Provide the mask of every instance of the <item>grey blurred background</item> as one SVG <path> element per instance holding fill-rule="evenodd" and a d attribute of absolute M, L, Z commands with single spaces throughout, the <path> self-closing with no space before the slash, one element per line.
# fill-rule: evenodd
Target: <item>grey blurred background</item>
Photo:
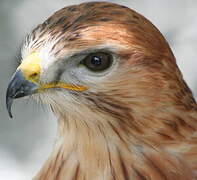
<path fill-rule="evenodd" d="M 28 32 L 39 23 L 40 23 L 55 11 L 65 6 L 78 3 L 85 2 L 85 0 L 10 0 L 0 0 L 0 180 L 29 180 L 34 176 L 50 153 L 56 136 L 56 120 L 48 109 L 27 100 L 19 100 L 13 104 L 13 112 L 14 118 L 10 119 L 6 111 L 5 104 L 5 94 L 7 85 L 11 75 L 15 69 L 17 60 L 20 56 L 18 50 L 25 35 Z M 177 59 L 177 62 L 186 80 L 196 97 L 197 95 L 197 9 L 197 0 L 114 0 L 110 2 L 115 2 L 121 4 L 126 5 L 141 13 L 153 22 L 157 26 L 167 39 Z"/>

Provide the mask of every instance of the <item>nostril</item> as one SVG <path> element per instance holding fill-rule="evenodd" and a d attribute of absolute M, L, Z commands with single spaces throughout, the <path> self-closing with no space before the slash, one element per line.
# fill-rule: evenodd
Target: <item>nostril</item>
<path fill-rule="evenodd" d="M 30 77 L 31 78 L 37 78 L 38 77 L 38 73 L 34 72 L 36 73 L 31 74 Z"/>

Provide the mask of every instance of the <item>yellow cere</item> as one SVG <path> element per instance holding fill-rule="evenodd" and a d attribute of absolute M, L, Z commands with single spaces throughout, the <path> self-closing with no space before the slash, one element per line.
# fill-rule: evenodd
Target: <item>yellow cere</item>
<path fill-rule="evenodd" d="M 40 58 L 38 53 L 35 52 L 31 54 L 24 59 L 21 64 L 17 69 L 20 69 L 22 72 L 26 80 L 28 80 L 35 83 L 39 80 L 40 72 L 41 70 L 40 63 L 42 59 Z"/>

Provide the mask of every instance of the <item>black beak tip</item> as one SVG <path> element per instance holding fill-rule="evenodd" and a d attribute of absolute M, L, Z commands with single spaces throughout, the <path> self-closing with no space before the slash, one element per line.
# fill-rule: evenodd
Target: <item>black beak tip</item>
<path fill-rule="evenodd" d="M 10 118 L 14 118 L 13 117 L 12 115 L 10 111 L 9 114 Z"/>
<path fill-rule="evenodd" d="M 7 95 L 6 98 L 6 105 L 9 116 L 10 118 L 14 117 L 12 115 L 11 109 L 13 102 L 13 98 L 12 98 Z"/>

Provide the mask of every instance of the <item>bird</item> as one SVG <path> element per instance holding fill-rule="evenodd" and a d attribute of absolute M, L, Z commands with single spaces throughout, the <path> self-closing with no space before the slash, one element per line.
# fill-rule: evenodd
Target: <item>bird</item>
<path fill-rule="evenodd" d="M 10 117 L 12 117 L 11 109 L 14 98 L 28 97 L 32 100 L 48 105 L 57 118 L 58 129 L 57 140 L 50 155 L 39 172 L 33 179 L 38 180 L 176 180 L 197 180 L 197 107 L 196 102 L 191 91 L 184 80 L 183 76 L 176 63 L 176 59 L 166 39 L 152 23 L 142 15 L 125 6 L 109 2 L 101 2 L 87 2 L 62 8 L 36 27 L 26 36 L 21 49 L 21 61 L 9 83 L 6 94 L 6 104 Z"/>

